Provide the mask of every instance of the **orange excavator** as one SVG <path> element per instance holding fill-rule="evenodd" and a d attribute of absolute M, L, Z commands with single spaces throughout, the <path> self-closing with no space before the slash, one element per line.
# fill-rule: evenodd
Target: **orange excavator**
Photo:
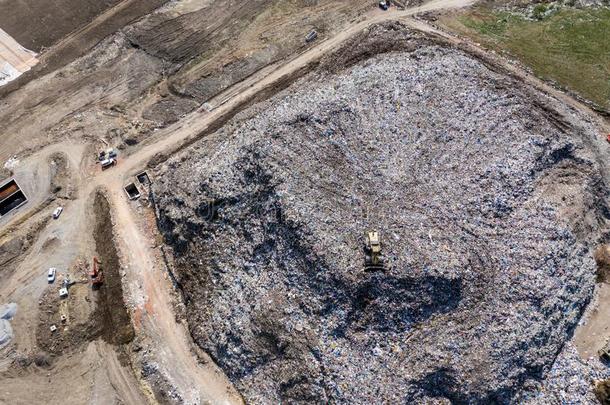
<path fill-rule="evenodd" d="M 94 288 L 98 288 L 103 284 L 104 280 L 103 272 L 100 265 L 101 263 L 98 259 L 97 257 L 93 257 L 93 263 L 92 268 L 89 274 L 91 278 L 92 285 Z"/>

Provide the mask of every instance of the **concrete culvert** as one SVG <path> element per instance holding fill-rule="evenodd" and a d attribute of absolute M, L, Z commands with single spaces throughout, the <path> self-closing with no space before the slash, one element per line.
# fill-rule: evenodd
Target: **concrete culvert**
<path fill-rule="evenodd" d="M 27 202 L 27 198 L 14 179 L 10 181 L 0 187 L 0 216 L 6 215 L 13 210 L 19 207 Z"/>
<path fill-rule="evenodd" d="M 130 183 L 129 185 L 125 186 L 125 190 L 130 200 L 134 200 L 140 197 L 140 193 L 138 189 L 134 183 Z"/>
<path fill-rule="evenodd" d="M 140 184 L 145 185 L 149 184 L 150 182 L 150 180 L 147 172 L 142 172 L 136 176 Z"/>

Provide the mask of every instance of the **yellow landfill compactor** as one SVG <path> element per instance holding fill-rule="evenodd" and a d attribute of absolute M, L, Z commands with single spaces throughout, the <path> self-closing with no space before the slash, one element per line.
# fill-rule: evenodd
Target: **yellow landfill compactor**
<path fill-rule="evenodd" d="M 381 252 L 381 243 L 379 233 L 378 231 L 369 231 L 366 236 L 366 250 L 365 265 L 367 269 L 383 268 L 383 264 Z"/>

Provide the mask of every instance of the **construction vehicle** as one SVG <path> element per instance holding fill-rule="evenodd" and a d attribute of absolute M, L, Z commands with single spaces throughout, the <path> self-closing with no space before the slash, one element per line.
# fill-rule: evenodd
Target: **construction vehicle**
<path fill-rule="evenodd" d="M 381 243 L 379 233 L 378 231 L 369 231 L 366 236 L 365 257 L 365 267 L 367 270 L 384 269 L 382 254 L 381 253 Z"/>
<path fill-rule="evenodd" d="M 389 9 L 390 5 L 390 1 L 388 0 L 382 0 L 380 1 L 379 2 L 379 6 L 382 10 L 387 11 Z"/>
<path fill-rule="evenodd" d="M 92 268 L 89 274 L 91 279 L 93 289 L 94 288 L 98 288 L 103 284 L 104 280 L 103 272 L 100 265 L 102 263 L 96 258 L 98 257 L 93 257 L 93 263 Z"/>
<path fill-rule="evenodd" d="M 47 279 L 48 283 L 52 283 L 55 281 L 56 275 L 56 268 L 49 268 L 47 274 Z"/>
<path fill-rule="evenodd" d="M 117 164 L 117 162 L 115 158 L 108 158 L 102 161 L 101 162 L 102 171 L 108 168 Z"/>
<path fill-rule="evenodd" d="M 104 150 L 99 152 L 98 157 L 98 159 L 100 162 L 105 160 L 108 159 L 115 158 L 117 157 L 117 153 L 115 149 L 113 148 L 109 148 L 111 149 Z"/>
<path fill-rule="evenodd" d="M 312 42 L 317 39 L 318 36 L 317 31 L 313 30 L 305 37 L 305 41 L 308 43 Z"/>

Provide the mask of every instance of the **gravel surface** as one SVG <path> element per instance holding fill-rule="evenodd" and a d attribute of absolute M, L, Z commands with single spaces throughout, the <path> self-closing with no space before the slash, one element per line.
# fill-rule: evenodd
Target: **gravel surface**
<path fill-rule="evenodd" d="M 401 403 L 450 401 L 454 403 L 516 402 L 520 392 L 531 392 L 548 374 L 550 391 L 562 377 L 561 365 L 552 366 L 592 296 L 595 279 L 594 248 L 610 213 L 603 201 L 606 190 L 585 140 L 596 135 L 589 123 L 550 100 L 495 72 L 465 53 L 426 41 L 407 50 L 382 54 L 355 57 L 346 69 L 319 69 L 272 99 L 238 116 L 234 122 L 160 166 L 154 186 L 165 240 L 173 248 L 178 279 L 184 292 L 191 332 L 198 344 L 211 354 L 250 403 L 306 402 L 311 403 Z M 381 231 L 386 271 L 364 271 L 364 232 L 371 228 Z M 395 28 L 375 27 L 368 37 L 387 39 Z M 590 385 L 589 374 L 573 371 L 581 386 Z"/>

